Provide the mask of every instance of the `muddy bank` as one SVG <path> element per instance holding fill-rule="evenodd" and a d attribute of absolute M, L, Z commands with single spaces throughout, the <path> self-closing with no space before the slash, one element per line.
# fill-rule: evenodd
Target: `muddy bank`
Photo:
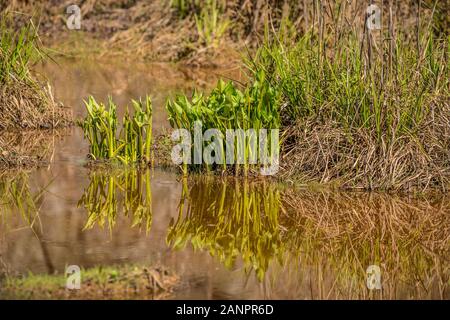
<path fill-rule="evenodd" d="M 117 266 L 99 267 L 80 270 L 80 283 L 75 280 L 69 282 L 68 275 L 62 275 L 30 274 L 22 276 L 23 277 L 7 275 L 0 279 L 0 296 L 3 299 L 13 299 L 40 300 L 44 299 L 61 300 L 77 300 L 81 299 L 86 300 L 127 300 L 134 299 L 145 300 L 149 299 L 153 300 L 166 299 L 170 298 L 179 281 L 177 276 L 161 267 L 143 266 L 131 266 Z M 67 288 L 67 282 L 74 287 L 79 284 L 79 288 Z"/>

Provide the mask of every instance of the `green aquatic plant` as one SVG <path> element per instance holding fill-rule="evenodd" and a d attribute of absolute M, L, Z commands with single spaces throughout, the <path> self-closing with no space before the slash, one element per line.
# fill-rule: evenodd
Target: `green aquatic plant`
<path fill-rule="evenodd" d="M 251 129 L 256 131 L 278 129 L 280 125 L 279 104 L 279 94 L 266 80 L 265 72 L 260 72 L 253 83 L 243 91 L 239 90 L 234 83 L 220 80 L 217 85 L 207 97 L 195 90 L 191 99 L 184 95 L 179 95 L 173 100 L 168 100 L 166 106 L 171 126 L 177 129 L 186 129 L 194 136 L 196 123 L 201 123 L 202 129 L 202 134 L 209 129 L 217 129 L 220 133 L 222 138 L 225 138 L 227 130 L 241 130 L 246 131 Z M 250 166 L 252 155 L 252 147 L 249 136 L 242 141 L 235 137 L 235 144 L 244 143 L 244 169 L 246 174 Z M 231 167 L 223 155 L 220 169 L 224 171 Z M 227 144 L 221 142 L 220 146 L 222 155 L 227 154 Z M 240 166 L 237 160 L 235 167 L 236 175 L 239 171 Z M 238 147 L 233 149 L 234 157 L 237 158 Z M 211 169 L 208 165 L 204 165 L 207 170 Z M 183 170 L 188 171 L 186 163 Z M 190 165 L 191 169 L 196 167 Z"/>
<path fill-rule="evenodd" d="M 132 100 L 134 112 L 131 116 L 127 108 L 120 131 L 117 119 L 117 107 L 110 97 L 107 108 L 103 103 L 98 103 L 91 95 L 85 103 L 87 114 L 84 120 L 79 122 L 79 126 L 83 129 L 85 138 L 87 138 L 90 144 L 90 156 L 95 160 L 117 160 L 123 164 L 150 163 L 151 159 L 152 127 L 152 105 L 150 97 L 147 96 L 144 101 L 140 101 Z"/>
<path fill-rule="evenodd" d="M 111 232 L 116 222 L 117 216 L 121 213 L 132 219 L 132 227 L 138 226 L 143 228 L 149 233 L 152 223 L 152 199 L 150 171 L 141 172 L 136 170 L 123 170 L 125 171 L 103 172 L 92 171 L 90 175 L 90 183 L 78 203 L 78 207 L 83 206 L 88 213 L 88 218 L 85 225 L 85 229 L 93 228 L 96 224 L 103 228 L 107 222 Z"/>
<path fill-rule="evenodd" d="M 242 260 L 247 271 L 255 271 L 258 279 L 262 280 L 271 260 L 275 257 L 280 259 L 284 252 L 284 245 L 281 240 L 278 219 L 280 208 L 280 194 L 274 186 L 263 182 L 255 184 L 247 181 L 215 181 L 208 178 L 194 181 L 193 185 L 189 188 L 185 179 L 183 183 L 183 189 L 177 221 L 172 220 L 170 224 L 167 239 L 170 246 L 177 249 L 183 248 L 190 243 L 194 249 L 206 250 L 228 268 L 232 268 L 238 258 Z"/>

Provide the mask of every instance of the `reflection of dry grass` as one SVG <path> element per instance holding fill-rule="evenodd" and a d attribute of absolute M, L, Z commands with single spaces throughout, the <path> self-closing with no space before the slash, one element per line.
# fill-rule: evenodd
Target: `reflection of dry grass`
<path fill-rule="evenodd" d="M 450 276 L 449 262 L 450 254 L 450 198 L 442 195 L 434 199 L 411 199 L 382 194 L 358 193 L 332 193 L 292 192 L 284 192 L 283 205 L 287 213 L 280 220 L 281 224 L 292 225 L 297 235 L 286 233 L 287 239 L 294 251 L 299 249 L 306 254 L 298 255 L 305 265 L 321 265 L 331 268 L 339 282 L 327 287 L 333 296 L 339 295 L 339 284 L 355 285 L 352 281 L 357 280 L 358 286 L 354 288 L 353 297 L 360 297 L 368 293 L 365 287 L 365 270 L 369 265 L 376 264 L 382 268 L 384 296 L 393 298 L 407 288 L 418 293 L 434 292 L 435 296 L 443 298 L 448 295 Z"/>
<path fill-rule="evenodd" d="M 8 169 L 20 167 L 30 168 L 45 164 L 51 160 L 53 153 L 55 140 L 65 132 L 61 131 L 45 131 L 31 130 L 33 131 L 11 132 L 0 132 L 0 169 Z"/>
<path fill-rule="evenodd" d="M 35 227 L 39 225 L 39 217 L 40 205 L 45 188 L 41 190 L 33 190 L 30 185 L 29 177 L 29 173 L 26 171 L 17 170 L 0 173 L 0 218 L 8 231 L 11 217 L 14 213 L 18 213 L 22 219 L 24 224 L 29 227 L 36 235 L 42 231 Z"/>
<path fill-rule="evenodd" d="M 262 285 L 267 286 L 267 294 L 273 298 L 278 295 L 296 298 L 396 298 L 400 297 L 445 298 L 449 293 L 450 271 L 449 267 L 450 241 L 450 199 L 442 195 L 428 200 L 419 198 L 413 199 L 385 194 L 317 192 L 289 190 L 277 191 L 276 187 L 261 183 L 252 183 L 237 181 L 230 183 L 204 179 L 191 179 L 189 190 L 185 184 L 178 220 L 171 223 L 167 239 L 173 247 L 178 248 L 190 244 L 195 248 L 208 251 L 227 267 L 234 268 L 242 261 L 245 268 L 256 273 L 259 280 L 265 280 Z M 383 292 L 370 293 L 366 286 L 366 268 L 371 265 L 379 265 L 382 270 Z M 279 292 L 281 282 L 287 288 L 285 293 Z"/>

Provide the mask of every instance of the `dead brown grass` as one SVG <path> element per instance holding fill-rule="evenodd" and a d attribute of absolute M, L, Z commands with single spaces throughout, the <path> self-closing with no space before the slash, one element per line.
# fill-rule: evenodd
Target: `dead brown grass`
<path fill-rule="evenodd" d="M 222 16 L 233 23 L 219 47 L 205 47 L 198 42 L 199 38 L 196 29 L 194 16 L 202 7 L 201 3 L 189 9 L 186 17 L 181 17 L 175 8 L 170 8 L 170 0 L 153 1 L 111 0 L 85 0 L 80 3 L 83 22 L 81 32 L 90 37 L 101 40 L 96 54 L 147 59 L 162 61 L 183 61 L 191 65 L 216 67 L 239 64 L 240 57 L 236 52 L 244 48 L 257 46 L 264 33 L 266 22 L 270 20 L 275 28 L 284 20 L 288 19 L 296 32 L 304 32 L 312 28 L 317 28 L 320 10 L 324 13 L 321 17 L 324 21 L 325 29 L 334 24 L 335 15 L 334 8 L 339 5 L 339 1 L 295 0 L 280 1 L 276 0 L 244 0 L 220 1 L 223 12 Z M 59 49 L 72 53 L 73 43 L 69 46 L 63 44 L 71 42 L 70 37 L 75 32 L 69 32 L 65 25 L 66 18 L 65 9 L 72 1 L 14 0 L 0 4 L 0 10 L 18 11 L 26 13 L 39 15 L 42 22 L 41 33 L 45 42 L 54 45 Z M 381 1 L 341 1 L 340 7 L 345 11 L 346 22 L 338 26 L 343 29 L 350 28 L 354 25 L 363 26 L 364 12 L 370 2 L 381 6 Z M 392 2 L 399 29 L 409 30 L 414 34 L 416 19 L 415 14 L 416 0 Z M 445 1 L 438 1 L 435 12 L 436 24 L 439 33 L 448 34 L 449 22 Z M 423 20 L 431 12 L 434 4 L 433 0 L 421 0 Z"/>
<path fill-rule="evenodd" d="M 428 120 L 423 122 L 415 133 L 405 134 L 389 139 L 378 138 L 375 133 L 365 128 L 345 129 L 333 122 L 326 123 L 307 121 L 298 123 L 288 128 L 285 133 L 288 138 L 285 143 L 281 161 L 282 171 L 281 176 L 285 178 L 290 177 L 305 183 L 315 182 L 326 183 L 334 182 L 344 189 L 423 191 L 429 189 L 439 189 L 444 192 L 448 192 L 450 185 L 450 105 L 446 104 L 442 108 L 436 109 L 439 114 L 433 114 Z"/>
<path fill-rule="evenodd" d="M 38 84 L 15 81 L 14 83 L 6 85 L 0 85 L 0 130 L 19 129 L 46 129 L 66 126 L 71 123 L 71 113 L 69 109 L 65 108 L 60 104 L 55 101 L 52 95 L 50 87 L 46 87 L 40 88 Z"/>

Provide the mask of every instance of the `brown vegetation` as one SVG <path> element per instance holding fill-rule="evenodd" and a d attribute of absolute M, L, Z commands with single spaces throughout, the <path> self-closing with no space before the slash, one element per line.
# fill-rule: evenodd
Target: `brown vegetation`
<path fill-rule="evenodd" d="M 31 168 L 48 163 L 53 153 L 53 145 L 56 137 L 63 133 L 59 131 L 58 132 L 47 130 L 27 130 L 20 132 L 16 131 L 10 132 L 0 132 L 0 170 L 18 168 Z"/>

